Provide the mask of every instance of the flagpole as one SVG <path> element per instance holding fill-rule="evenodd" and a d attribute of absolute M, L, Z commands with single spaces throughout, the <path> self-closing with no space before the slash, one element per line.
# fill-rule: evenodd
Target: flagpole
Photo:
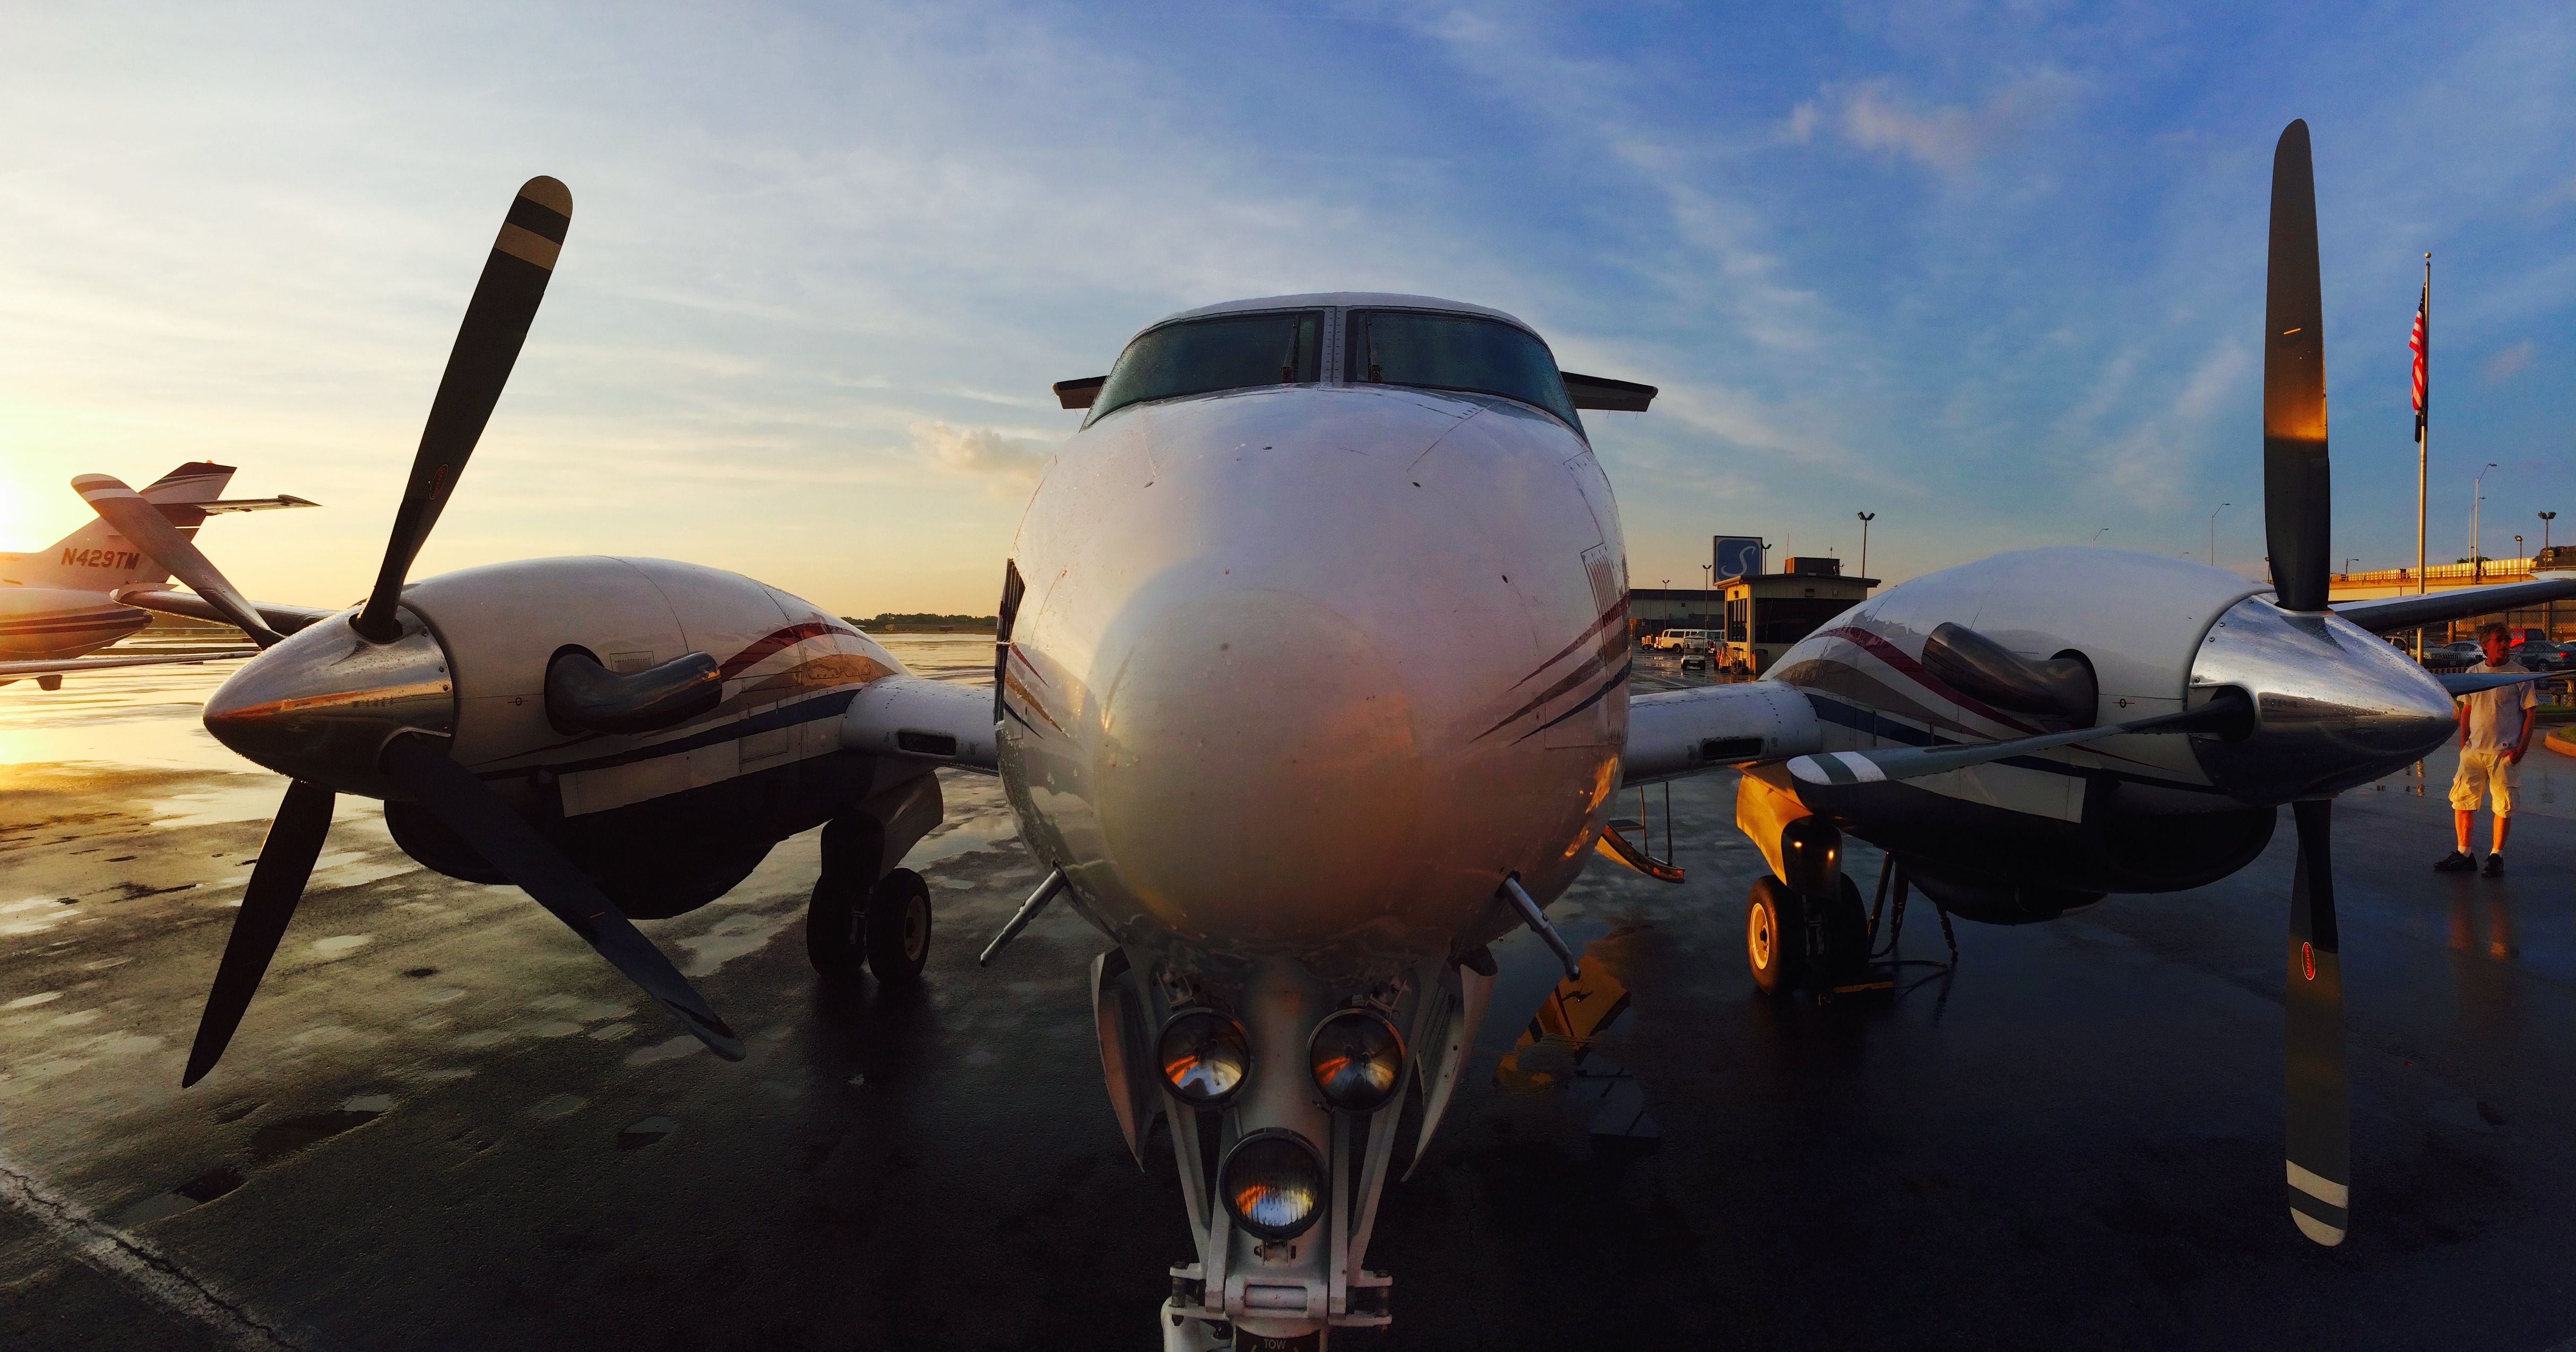
<path fill-rule="evenodd" d="M 2426 536 L 2429 454 L 2430 293 L 2431 255 L 2428 250 L 2424 256 L 2423 311 L 2423 359 L 2425 374 L 2424 402 L 2418 418 L 2418 492 L 2419 502 L 2416 559 L 2416 578 L 2419 596 L 2427 592 L 2426 563 Z M 2419 627 L 2416 637 L 2417 658 L 2422 659 L 2423 632 Z"/>

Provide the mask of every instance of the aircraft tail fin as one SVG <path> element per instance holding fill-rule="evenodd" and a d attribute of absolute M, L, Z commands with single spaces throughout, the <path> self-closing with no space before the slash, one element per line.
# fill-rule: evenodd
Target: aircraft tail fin
<path fill-rule="evenodd" d="M 93 519 L 44 550 L 0 560 L 0 579 L 19 584 L 107 592 L 123 587 L 158 585 L 168 579 L 169 573 L 103 520 Z M 218 501 L 236 468 L 204 461 L 181 465 L 139 491 L 145 499 L 160 508 L 182 535 L 192 535 L 207 515 L 196 504 Z"/>

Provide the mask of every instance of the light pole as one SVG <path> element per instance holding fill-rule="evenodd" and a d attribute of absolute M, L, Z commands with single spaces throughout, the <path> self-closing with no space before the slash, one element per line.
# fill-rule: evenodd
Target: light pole
<path fill-rule="evenodd" d="M 2550 526 L 2557 514 L 2555 511 L 2544 511 L 2536 513 L 2544 526 L 2544 540 L 2543 555 L 2547 554 L 2550 548 L 2549 540 Z M 2553 600 L 2547 604 L 2544 621 L 2544 626 L 2548 636 L 2554 640 L 2556 636 L 2555 615 L 2555 602 Z"/>
<path fill-rule="evenodd" d="M 2473 582 L 2483 582 L 2482 531 L 2481 516 L 2483 497 L 2482 483 L 2485 472 L 2497 467 L 2496 462 L 2488 462 L 2474 480 L 2472 515 L 2472 552 Z"/>
<path fill-rule="evenodd" d="M 1704 631 L 1708 629 L 1708 615 L 1707 608 L 1710 592 L 1713 588 L 1713 576 L 1714 562 L 1700 565 L 1704 575 L 1702 608 L 1698 627 Z"/>
<path fill-rule="evenodd" d="M 1875 512 L 1857 512 L 1856 516 L 1862 525 L 1862 536 L 1859 575 L 1865 577 L 1869 575 L 1866 564 L 1866 556 L 1868 541 L 1869 525 L 1875 518 Z"/>
<path fill-rule="evenodd" d="M 2214 524 L 2217 516 L 2233 504 L 2223 501 L 2209 516 L 2209 552 L 2205 559 L 2210 566 L 2215 567 L 2216 561 L 2214 539 Z"/>
<path fill-rule="evenodd" d="M 2099 538 L 2102 534 L 2107 533 L 2110 528 L 2106 525 L 2097 529 L 2088 543 L 2094 545 L 2098 545 Z"/>

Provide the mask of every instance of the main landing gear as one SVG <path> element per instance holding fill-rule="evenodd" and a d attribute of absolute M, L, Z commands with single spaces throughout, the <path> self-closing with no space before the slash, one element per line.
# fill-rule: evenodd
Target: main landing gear
<path fill-rule="evenodd" d="M 926 964 L 932 925 L 929 889 L 920 874 L 900 867 L 877 877 L 876 823 L 858 817 L 836 819 L 825 826 L 822 844 L 823 865 L 810 898 L 806 928 L 809 959 L 817 972 L 829 981 L 854 982 L 865 968 L 880 984 L 898 986 L 917 982 Z"/>
<path fill-rule="evenodd" d="M 1902 863 L 1891 857 L 1881 865 L 1875 904 L 1865 909 L 1856 883 L 1836 870 L 1826 891 L 1811 895 L 1794 889 L 1774 875 L 1755 881 L 1747 906 L 1747 959 L 1758 989 L 1769 995 L 1784 995 L 1802 988 L 1812 989 L 1820 1000 L 1894 989 L 1899 966 L 1929 966 L 1947 971 L 1957 960 L 1957 946 L 1946 908 L 1938 915 L 1950 962 L 1901 959 L 1896 955 L 1910 887 Z M 1887 908 L 1891 882 L 1895 895 L 1892 915 Z"/>

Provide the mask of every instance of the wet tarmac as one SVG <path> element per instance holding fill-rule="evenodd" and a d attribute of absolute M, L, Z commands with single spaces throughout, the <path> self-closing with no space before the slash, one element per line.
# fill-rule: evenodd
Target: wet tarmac
<path fill-rule="evenodd" d="M 1130 1163 L 1102 1091 L 1085 982 L 1097 936 L 1055 907 L 988 970 L 972 957 L 1036 878 L 991 780 L 952 778 L 949 824 L 914 856 L 939 906 L 930 979 L 914 996 L 818 988 L 798 941 L 815 842 L 791 840 L 726 900 L 647 929 L 751 1042 L 743 1064 L 708 1056 L 519 893 L 426 875 L 398 853 L 369 805 L 344 799 L 307 901 L 223 1065 L 195 1090 L 177 1088 L 186 1045 L 281 781 L 229 757 L 193 721 L 221 668 L 148 668 L 0 698 L 0 1348 L 736 1348 L 1151 1346 L 1166 1267 L 1190 1248 L 1167 1148 Z M 1892 1002 L 1774 1003 L 1755 996 L 1743 962 L 1742 902 L 1760 859 L 1731 827 L 1732 777 L 1677 784 L 1670 797 L 1688 882 L 1670 887 L 1598 863 L 1553 914 L 1586 953 L 1587 986 L 1569 990 L 1526 934 L 1497 946 L 1505 974 L 1471 1069 L 1421 1170 L 1389 1191 L 1370 1262 L 1395 1274 L 1393 1330 L 1335 1338 L 1336 1347 L 2555 1347 L 2576 1328 L 2576 760 L 2534 750 L 2506 879 L 2436 877 L 2426 866 L 2447 847 L 2446 762 L 2344 796 L 2336 819 L 2355 1100 L 2355 1234 L 2340 1250 L 2311 1246 L 2288 1223 L 2281 1172 L 2280 973 L 2290 834 L 2233 880 L 2016 930 L 1959 924 L 1956 968 L 1915 967 Z M 987 651 L 972 638 L 892 641 L 930 674 L 972 673 Z M 1936 917 L 1918 904 L 1904 932 L 1907 957 L 1946 957 Z M 1681 679 L 1652 659 L 1644 684 Z"/>

